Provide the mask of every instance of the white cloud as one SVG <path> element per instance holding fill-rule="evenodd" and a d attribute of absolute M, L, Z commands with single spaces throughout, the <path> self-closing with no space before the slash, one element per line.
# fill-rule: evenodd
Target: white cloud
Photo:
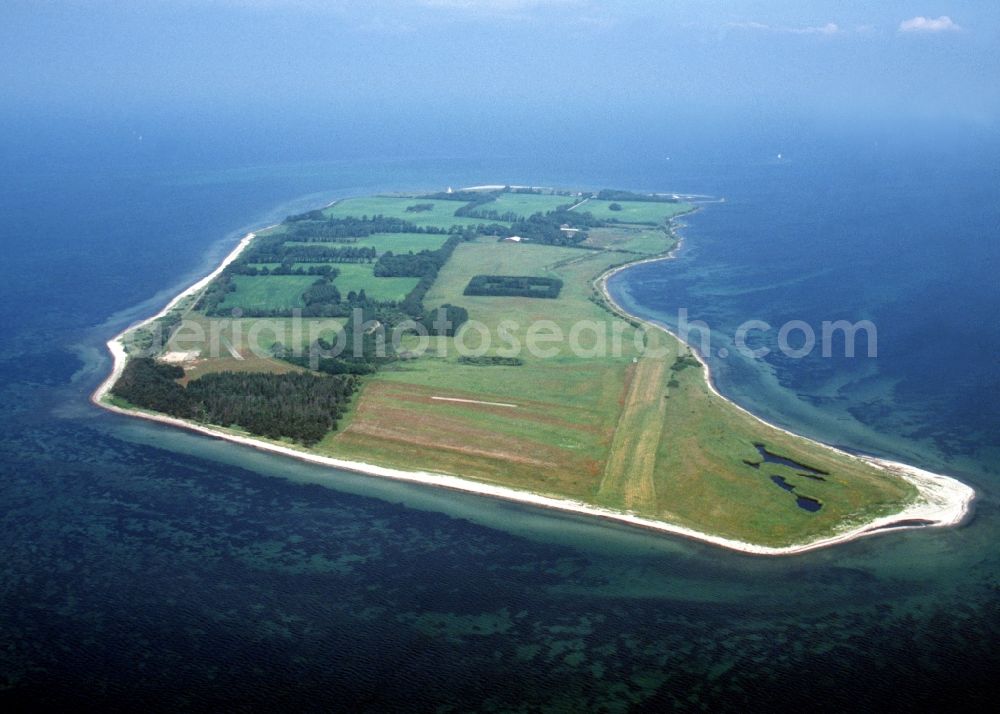
<path fill-rule="evenodd" d="M 780 33 L 808 35 L 833 35 L 841 32 L 841 28 L 835 23 L 831 22 L 821 26 L 792 27 L 788 26 L 777 26 L 758 22 L 750 21 L 751 22 L 729 23 L 728 27 L 733 27 L 738 29 L 759 30 Z"/>
<path fill-rule="evenodd" d="M 735 22 L 727 23 L 727 26 L 738 29 L 761 30 L 771 30 L 770 26 L 766 24 L 752 21 L 746 22 Z"/>
<path fill-rule="evenodd" d="M 919 16 L 900 22 L 898 30 L 900 32 L 935 33 L 939 32 L 958 31 L 963 29 L 949 17 L 944 15 L 935 19 Z"/>
<path fill-rule="evenodd" d="M 839 26 L 835 23 L 831 22 L 819 27 L 791 28 L 790 31 L 794 33 L 805 34 L 815 34 L 832 35 L 840 32 Z"/>

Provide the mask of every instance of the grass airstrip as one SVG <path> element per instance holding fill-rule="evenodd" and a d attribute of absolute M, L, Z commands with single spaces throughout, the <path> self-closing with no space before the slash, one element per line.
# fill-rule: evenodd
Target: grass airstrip
<path fill-rule="evenodd" d="M 511 242 L 484 235 L 458 245 L 423 299 L 426 309 L 449 303 L 468 309 L 469 322 L 453 337 L 434 337 L 419 356 L 390 363 L 366 378 L 344 422 L 312 448 L 317 453 L 384 466 L 448 474 L 630 512 L 754 544 L 780 546 L 812 540 L 899 510 L 918 495 L 909 483 L 861 461 L 768 426 L 711 392 L 701 366 L 674 337 L 616 314 L 598 289 L 599 277 L 616 266 L 669 251 L 675 243 L 669 220 L 693 207 L 677 202 L 621 201 L 614 211 L 610 201 L 589 200 L 574 208 L 613 223 L 591 230 L 582 248 Z M 251 318 L 222 321 L 193 312 L 188 315 L 207 335 L 214 322 L 223 350 L 209 350 L 208 339 L 176 334 L 166 351 L 186 355 L 187 379 L 228 369 L 274 371 L 301 369 L 263 354 L 275 340 L 273 329 L 250 335 L 257 321 Z M 389 196 L 343 200 L 324 210 L 336 217 L 384 215 L 434 227 L 462 226 L 475 222 L 453 215 L 462 202 Z M 307 276 L 241 276 L 224 306 L 286 307 L 295 303 L 314 278 Z M 556 299 L 464 295 L 464 290 L 474 275 L 558 277 L 564 286 Z M 334 283 L 343 292 L 362 289 L 379 299 L 400 300 L 415 283 L 416 278 L 376 278 L 370 264 L 340 264 Z M 503 193 L 489 209 L 526 215 L 580 202 L 564 195 Z M 373 235 L 357 243 L 400 252 L 439 248 L 446 235 L 413 233 Z M 522 364 L 463 363 L 461 347 L 488 356 L 516 353 Z M 334 334 L 340 322 L 306 319 L 303 332 Z M 542 336 L 534 351 L 527 350 L 529 331 Z M 413 335 L 402 347 L 417 348 L 419 339 Z M 406 209 L 417 204 L 433 204 L 417 212 Z M 315 339 L 300 333 L 301 345 Z"/>

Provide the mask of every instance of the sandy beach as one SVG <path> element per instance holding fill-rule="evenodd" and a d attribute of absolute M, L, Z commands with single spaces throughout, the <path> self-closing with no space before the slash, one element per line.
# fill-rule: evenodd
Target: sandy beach
<path fill-rule="evenodd" d="M 93 403 L 107 410 L 185 429 L 269 452 L 297 458 L 307 462 L 370 475 L 444 488 L 573 513 L 593 516 L 655 531 L 674 534 L 749 554 L 762 555 L 789 555 L 827 547 L 877 533 L 911 527 L 952 526 L 961 523 L 969 512 L 975 493 L 973 489 L 958 480 L 901 463 L 854 455 L 818 442 L 823 447 L 852 458 L 865 461 L 908 480 L 919 490 L 922 502 L 913 504 L 899 513 L 874 520 L 828 537 L 804 543 L 781 547 L 762 546 L 717 536 L 666 522 L 601 508 L 580 502 L 468 480 L 453 475 L 396 469 L 319 455 L 287 445 L 264 441 L 232 433 L 222 429 L 142 410 L 125 409 L 108 403 L 105 398 L 121 374 L 128 359 L 124 346 L 124 338 L 128 333 L 165 315 L 183 299 L 203 289 L 250 244 L 256 234 L 248 233 L 216 269 L 175 297 L 157 314 L 128 328 L 106 343 L 113 359 L 113 370 L 90 397 Z M 671 259 L 679 244 L 670 253 L 617 267 L 603 274 L 594 282 L 611 308 L 621 315 L 677 337 L 664 326 L 641 319 L 624 311 L 611 297 L 607 289 L 607 280 L 613 275 L 636 264 Z M 709 365 L 696 350 L 692 350 L 705 370 L 704 375 L 711 390 L 721 399 L 725 399 L 715 387 Z M 732 404 L 767 426 L 788 434 L 792 433 L 770 424 L 742 407 Z"/>

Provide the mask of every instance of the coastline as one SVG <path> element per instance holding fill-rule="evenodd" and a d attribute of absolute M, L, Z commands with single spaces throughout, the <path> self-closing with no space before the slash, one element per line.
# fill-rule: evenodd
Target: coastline
<path fill-rule="evenodd" d="M 169 301 L 161 310 L 152 316 L 127 327 L 106 343 L 113 359 L 113 370 L 91 395 L 91 402 L 99 406 L 110 409 L 112 405 L 105 404 L 103 400 L 121 375 L 127 361 L 127 354 L 122 343 L 123 338 L 130 332 L 165 316 L 184 299 L 203 289 L 213 280 L 245 250 L 256 236 L 256 232 L 248 232 L 214 270 L 194 283 Z M 132 410 L 114 409 L 126 413 L 132 413 Z M 266 230 L 275 226 L 276 224 L 260 230 Z"/>
<path fill-rule="evenodd" d="M 767 427 L 793 437 L 803 439 L 842 456 L 866 463 L 904 479 L 914 486 L 924 502 L 912 504 L 899 513 L 883 517 L 831 537 L 799 546 L 790 546 L 782 550 L 788 554 L 848 541 L 887 530 L 899 530 L 932 527 L 950 527 L 959 525 L 968 518 L 975 495 L 975 490 L 963 482 L 946 475 L 934 473 L 908 464 L 871 456 L 856 454 L 798 434 L 769 422 L 751 411 L 724 396 L 717 388 L 709 363 L 696 347 L 685 342 L 666 325 L 631 314 L 613 299 L 606 282 L 616 274 L 634 266 L 674 259 L 684 239 L 674 233 L 679 240 L 669 252 L 611 268 L 594 280 L 594 285 L 611 310 L 621 317 L 664 332 L 688 348 L 701 365 L 707 386 L 714 395 Z"/>
<path fill-rule="evenodd" d="M 905 479 L 915 486 L 925 502 L 913 504 L 897 514 L 883 517 L 837 534 L 805 543 L 786 546 L 763 546 L 727 538 L 666 522 L 565 499 L 474 481 L 451 475 L 419 471 L 408 471 L 319 455 L 292 447 L 231 433 L 223 429 L 143 410 L 123 408 L 106 402 L 105 398 L 123 371 L 128 359 L 122 340 L 128 333 L 166 315 L 184 299 L 203 289 L 243 252 L 257 234 L 250 231 L 213 271 L 177 295 L 155 315 L 131 325 L 106 343 L 113 360 L 112 371 L 90 396 L 91 403 L 109 411 L 185 429 L 258 449 L 352 472 L 427 485 L 572 513 L 593 516 L 650 530 L 673 534 L 752 555 L 791 555 L 827 547 L 891 529 L 955 526 L 965 520 L 975 495 L 974 489 L 955 479 L 893 461 L 856 455 L 810 439 L 814 443 L 851 458 L 864 461 Z M 614 301 L 607 288 L 607 279 L 634 265 L 672 259 L 683 241 L 678 236 L 678 242 L 666 254 L 637 260 L 609 269 L 595 279 L 593 284 L 613 312 L 626 319 L 664 331 L 679 341 L 678 337 L 665 326 L 629 313 Z M 703 375 L 712 393 L 769 427 L 799 438 L 806 438 L 771 424 L 719 393 L 714 383 L 709 365 L 695 348 L 690 348 L 704 369 Z M 674 218 L 668 222 L 671 233 L 676 236 Z"/>

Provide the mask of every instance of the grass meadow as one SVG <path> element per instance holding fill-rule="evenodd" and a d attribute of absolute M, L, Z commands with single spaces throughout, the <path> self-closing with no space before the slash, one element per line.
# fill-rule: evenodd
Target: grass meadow
<path fill-rule="evenodd" d="M 576 203 L 579 199 L 575 197 L 544 194 L 503 193 L 495 200 L 482 206 L 484 210 L 497 210 L 500 214 L 512 212 L 520 217 L 525 218 L 536 213 L 546 213 L 554 210 L 561 206 L 567 206 Z"/>
<path fill-rule="evenodd" d="M 365 290 L 368 297 L 375 300 L 384 301 L 400 301 L 415 287 L 420 278 L 412 277 L 375 277 L 373 272 L 374 268 L 373 264 L 337 264 L 335 266 L 339 272 L 333 282 L 344 297 L 351 291 Z"/>
<path fill-rule="evenodd" d="M 580 206 L 577 210 L 591 213 L 595 218 L 626 223 L 660 225 L 672 217 L 689 212 L 694 207 L 690 204 L 682 203 L 631 201 L 608 201 L 592 199 Z M 622 210 L 614 211 L 609 208 L 614 203 L 620 205 Z"/>
<path fill-rule="evenodd" d="M 281 275 L 277 276 L 248 276 L 238 275 L 231 278 L 236 290 L 227 294 L 220 307 L 222 310 L 241 309 L 290 309 L 304 306 L 301 297 L 304 291 L 315 282 L 316 276 Z"/>
<path fill-rule="evenodd" d="M 594 247 L 611 248 L 649 255 L 657 255 L 665 253 L 676 244 L 676 239 L 663 228 L 633 225 L 628 227 L 620 226 L 609 228 L 595 228 L 588 231 L 588 237 L 585 245 Z"/>
<path fill-rule="evenodd" d="M 377 196 L 373 197 L 345 199 L 324 210 L 325 215 L 341 218 L 381 215 L 406 220 L 419 226 L 449 228 L 454 225 L 465 225 L 476 221 L 465 218 L 454 217 L 454 211 L 466 204 L 460 201 L 424 199 L 405 197 Z M 407 208 L 418 204 L 432 204 L 431 210 L 416 212 L 407 212 Z"/>

